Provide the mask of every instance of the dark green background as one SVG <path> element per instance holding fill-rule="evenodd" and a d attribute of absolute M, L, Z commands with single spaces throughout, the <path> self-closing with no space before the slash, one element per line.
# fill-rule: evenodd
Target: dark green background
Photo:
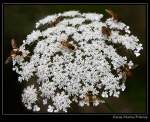
<path fill-rule="evenodd" d="M 4 17 L 3 22 L 4 20 L 4 35 L 3 33 L 4 38 L 3 43 L 4 49 L 4 61 L 9 54 L 10 49 L 11 51 L 10 42 L 10 38 L 16 38 L 19 45 L 21 44 L 23 39 L 25 39 L 27 34 L 31 33 L 34 28 L 37 21 L 48 15 L 65 11 L 70 10 L 78 10 L 81 12 L 93 12 L 102 13 L 106 16 L 105 9 L 111 9 L 117 13 L 127 25 L 129 25 L 133 34 L 137 35 L 144 47 L 142 54 L 137 60 L 139 66 L 133 73 L 133 77 L 127 80 L 126 84 L 127 88 L 126 88 L 125 92 L 121 93 L 120 97 L 119 99 L 111 98 L 107 100 L 108 105 L 102 104 L 98 107 L 89 107 L 79 108 L 75 106 L 69 112 L 88 112 L 110 113 L 114 112 L 119 113 L 146 113 L 146 90 L 147 86 L 146 81 L 146 68 L 147 70 L 146 61 L 146 32 L 147 34 L 146 27 L 147 29 L 146 20 L 146 5 L 4 5 L 3 7 Z M 12 67 L 11 63 L 4 66 L 4 113 L 23 113 L 27 112 L 23 106 L 21 102 L 20 97 L 23 87 L 24 86 L 17 82 L 17 74 L 11 71 L 11 67 Z"/>

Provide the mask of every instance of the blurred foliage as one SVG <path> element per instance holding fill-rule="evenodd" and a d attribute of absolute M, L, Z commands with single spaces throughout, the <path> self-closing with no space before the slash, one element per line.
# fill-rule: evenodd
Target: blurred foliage
<path fill-rule="evenodd" d="M 131 32 L 136 35 L 140 40 L 144 47 L 144 51 L 143 51 L 141 56 L 137 60 L 138 65 L 139 63 L 139 68 L 135 69 L 133 77 L 127 80 L 126 84 L 127 88 L 126 88 L 125 92 L 121 93 L 120 97 L 119 99 L 111 98 L 107 100 L 108 105 L 106 104 L 102 104 L 98 107 L 88 107 L 80 108 L 75 105 L 71 108 L 71 112 L 92 112 L 109 113 L 114 112 L 137 113 L 142 113 L 146 112 L 146 71 L 147 66 L 146 65 L 146 29 L 146 5 L 4 5 L 4 61 L 9 54 L 10 48 L 10 38 L 16 38 L 19 46 L 21 44 L 23 39 L 25 39 L 27 34 L 31 33 L 34 28 L 37 21 L 48 15 L 65 11 L 72 10 L 78 10 L 81 12 L 91 12 L 102 13 L 106 15 L 105 9 L 108 8 L 112 9 L 115 12 L 121 17 L 123 22 L 130 26 Z M 7 71 L 7 73 L 4 73 L 4 78 L 6 82 L 6 95 L 7 95 L 6 100 L 6 106 L 7 112 L 11 111 L 18 112 L 25 112 L 22 110 L 20 110 L 18 102 L 16 104 L 15 108 L 9 107 L 12 101 L 8 101 L 12 95 L 13 92 L 16 96 L 15 99 L 19 99 L 22 91 L 16 80 L 16 83 L 11 83 L 15 80 L 12 79 L 13 75 L 11 75 L 12 71 L 11 70 L 10 65 L 4 67 L 4 72 Z M 13 90 L 13 88 L 18 89 L 17 92 L 21 92 L 19 94 L 9 90 Z M 14 86 L 9 89 L 10 85 L 16 85 Z M 13 108 L 15 110 L 9 110 Z"/>

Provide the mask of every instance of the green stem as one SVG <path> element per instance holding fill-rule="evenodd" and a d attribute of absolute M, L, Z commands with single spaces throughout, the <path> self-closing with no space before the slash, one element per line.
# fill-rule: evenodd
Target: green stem
<path fill-rule="evenodd" d="M 113 113 L 115 112 L 115 111 L 105 99 L 105 104 L 108 109 Z"/>
<path fill-rule="evenodd" d="M 110 106 L 110 105 L 107 101 L 106 99 L 101 97 L 100 99 L 104 100 L 106 102 L 104 103 L 109 110 L 113 113 L 116 111 Z"/>

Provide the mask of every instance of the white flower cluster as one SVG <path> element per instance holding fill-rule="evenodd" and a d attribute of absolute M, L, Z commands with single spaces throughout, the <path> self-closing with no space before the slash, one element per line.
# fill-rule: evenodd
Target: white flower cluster
<path fill-rule="evenodd" d="M 25 90 L 24 88 L 24 91 L 22 95 L 22 101 L 25 105 L 25 107 L 27 107 L 30 111 L 32 108 L 32 104 L 36 104 L 35 103 L 37 100 L 37 95 L 36 91 L 37 93 L 36 87 L 35 89 L 33 84 L 32 86 L 28 86 Z M 37 105 L 36 107 L 33 108 L 37 110 Z"/>
<path fill-rule="evenodd" d="M 138 38 L 131 34 L 129 27 L 125 24 L 121 22 L 116 21 L 111 18 L 102 21 L 103 15 L 96 13 L 79 13 L 79 11 L 70 11 L 66 12 L 48 16 L 36 23 L 35 29 L 32 33 L 28 35 L 26 39 L 20 47 L 20 50 L 23 52 L 22 56 L 17 56 L 13 59 L 14 69 L 20 75 L 19 80 L 20 82 L 24 81 L 32 85 L 27 87 L 22 95 L 22 101 L 28 109 L 32 109 L 34 111 L 40 111 L 42 108 L 42 106 L 47 106 L 47 112 L 57 112 L 62 111 L 67 112 L 67 110 L 75 100 L 80 106 L 89 105 L 89 101 L 84 100 L 87 98 L 89 91 L 94 96 L 102 98 L 107 98 L 111 96 L 115 97 L 119 97 L 120 91 L 125 91 L 125 83 L 121 82 L 123 77 L 122 73 L 116 71 L 122 66 L 128 65 L 130 70 L 134 65 L 133 61 L 127 56 L 122 56 L 118 53 L 116 45 L 118 44 L 125 48 L 127 52 L 130 50 L 135 56 L 135 58 L 140 55 L 140 50 L 144 49 L 143 48 L 141 43 L 140 45 Z M 108 27 L 111 33 L 108 38 L 103 32 L 102 27 Z M 43 104 L 37 105 L 35 101 L 38 101 L 37 95 L 43 98 Z M 95 100 L 92 105 L 96 106 L 105 101 Z M 36 80 L 31 82 L 30 79 L 36 76 Z M 26 60 L 26 55 L 30 55 L 30 60 Z M 124 34 L 120 34 L 120 31 L 124 31 Z M 53 26 L 48 26 L 51 24 Z M 35 86 L 31 84 L 36 84 Z M 34 107 L 31 106 L 34 104 Z"/>

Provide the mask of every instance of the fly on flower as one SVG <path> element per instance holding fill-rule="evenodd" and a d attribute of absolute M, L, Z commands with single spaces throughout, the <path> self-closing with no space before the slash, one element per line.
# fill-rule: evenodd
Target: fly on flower
<path fill-rule="evenodd" d="M 92 92 L 90 90 L 86 95 L 84 99 L 84 101 L 90 105 L 93 105 L 94 101 L 95 102 L 100 100 L 96 97 L 98 96 L 92 95 Z"/>
<path fill-rule="evenodd" d="M 112 20 L 120 21 L 121 19 L 118 15 L 111 10 L 109 9 L 105 9 L 105 11 L 114 19 Z"/>
<path fill-rule="evenodd" d="M 55 21 L 48 24 L 50 24 L 50 27 L 54 27 L 55 26 L 61 21 L 65 18 L 61 16 L 60 16 L 58 17 L 57 17 Z"/>
<path fill-rule="evenodd" d="M 5 64 L 9 63 L 10 61 L 18 55 L 22 55 L 22 54 L 21 50 L 20 52 L 17 46 L 16 40 L 15 39 L 11 39 L 11 43 L 12 49 L 10 53 L 10 56 L 6 59 Z"/>
<path fill-rule="evenodd" d="M 69 38 L 67 35 L 63 34 L 61 36 L 61 45 L 66 48 L 71 50 L 75 50 L 75 46 L 74 45 L 70 43 L 71 39 L 70 35 Z"/>
<path fill-rule="evenodd" d="M 120 67 L 120 71 L 122 74 L 122 78 L 124 83 L 125 82 L 127 78 L 131 77 L 133 74 L 132 70 L 136 68 L 137 67 L 139 66 L 137 65 L 135 65 L 132 67 L 130 69 L 128 65 L 125 65 Z"/>
<path fill-rule="evenodd" d="M 110 29 L 105 26 L 102 26 L 102 34 L 107 36 L 108 38 L 111 34 L 111 33 Z"/>
<path fill-rule="evenodd" d="M 74 45 L 70 43 L 71 39 L 70 35 L 69 37 L 67 37 L 64 41 L 64 38 L 61 42 L 62 46 L 71 50 L 75 50 L 75 46 Z"/>
<path fill-rule="evenodd" d="M 63 46 L 71 50 L 74 50 L 76 48 L 74 46 L 67 41 L 63 41 L 61 42 L 62 46 Z"/>

